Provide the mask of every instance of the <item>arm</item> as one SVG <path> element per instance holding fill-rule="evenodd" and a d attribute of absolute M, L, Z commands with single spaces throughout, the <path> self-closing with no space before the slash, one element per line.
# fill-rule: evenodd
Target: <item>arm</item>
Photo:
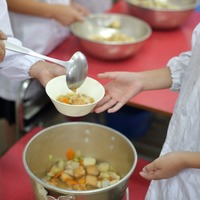
<path fill-rule="evenodd" d="M 144 167 L 140 173 L 141 176 L 146 179 L 151 180 L 157 180 L 164 179 L 172 177 L 176 175 L 180 172 L 185 169 L 192 168 L 199 168 L 200 170 L 200 152 L 173 152 L 164 155 L 158 158 L 151 163 Z"/>
<path fill-rule="evenodd" d="M 7 38 L 7 37 L 1 30 L 0 33 L 0 62 L 2 62 L 5 56 L 5 46 L 3 42 L 3 40 L 6 40 Z"/>
<path fill-rule="evenodd" d="M 172 80 L 171 76 L 170 69 L 166 67 L 163 68 L 158 70 L 154 70 L 135 73 L 133 72 L 107 72 L 102 74 L 98 74 L 99 78 L 109 79 L 110 81 L 109 83 L 105 85 L 106 94 L 104 98 L 99 103 L 95 109 L 95 112 L 98 113 L 102 112 L 108 109 L 109 114 L 110 113 L 115 112 L 121 108 L 125 103 L 132 98 L 142 91 L 160 89 L 168 88 L 172 85 Z"/>
<path fill-rule="evenodd" d="M 65 68 L 52 63 L 45 62 L 40 59 L 30 56 L 6 50 L 6 55 L 3 62 L 1 63 L 0 64 L 0 76 L 2 75 L 6 77 L 11 78 L 15 81 L 21 81 L 30 78 L 34 78 L 38 79 L 41 83 L 41 84 L 45 86 L 48 81 L 54 77 L 66 74 L 66 70 Z M 20 41 L 19 41 L 14 38 L 9 37 L 8 40 L 13 42 L 16 43 L 20 44 Z"/>
<path fill-rule="evenodd" d="M 172 57 L 167 64 L 168 67 L 162 69 L 136 73 L 126 72 L 109 72 L 99 75 L 99 79 L 100 78 L 110 79 L 110 81 L 105 87 L 107 93 L 103 99 L 99 102 L 95 109 L 95 112 L 98 113 L 102 112 L 108 109 L 109 113 L 115 112 L 121 108 L 125 103 L 140 92 L 142 91 L 149 90 L 169 88 L 176 91 L 180 90 L 182 83 L 182 79 L 189 65 L 191 56 L 191 51 L 181 53 L 178 57 Z M 199 34 L 200 28 L 200 24 L 193 30 L 192 41 L 192 49 Z"/>
<path fill-rule="evenodd" d="M 12 11 L 18 13 L 30 15 L 47 18 L 54 19 L 61 23 L 62 25 L 66 26 L 70 24 L 75 21 L 81 21 L 85 18 L 83 17 L 89 13 L 84 7 L 80 6 L 82 5 L 77 6 L 62 4 L 51 4 L 49 3 L 32 0 L 26 1 L 28 0 L 7 0 L 9 11 Z"/>

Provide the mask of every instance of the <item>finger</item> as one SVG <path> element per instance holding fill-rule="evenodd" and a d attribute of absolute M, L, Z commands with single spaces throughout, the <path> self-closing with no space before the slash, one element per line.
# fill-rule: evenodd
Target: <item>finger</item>
<path fill-rule="evenodd" d="M 155 176 L 155 172 L 152 171 L 151 173 L 146 173 L 142 171 L 138 173 L 141 174 L 139 175 L 146 179 L 149 180 L 156 180 Z"/>
<path fill-rule="evenodd" d="M 2 62 L 5 56 L 5 49 L 0 46 L 0 62 Z"/>
<path fill-rule="evenodd" d="M 48 68 L 48 73 L 52 75 L 52 77 L 55 77 L 61 75 L 65 75 L 66 73 L 66 69 L 62 66 L 56 64 L 52 64 L 51 62 L 51 66 L 50 64 Z"/>
<path fill-rule="evenodd" d="M 108 113 L 113 113 L 117 111 L 121 108 L 122 108 L 122 107 L 124 104 L 120 102 L 118 102 L 115 106 L 109 109 L 108 108 Z"/>
<path fill-rule="evenodd" d="M 114 79 L 116 77 L 116 73 L 110 72 L 104 72 L 106 73 L 101 73 L 97 75 L 100 79 L 101 78 Z"/>
<path fill-rule="evenodd" d="M 6 34 L 4 34 L 0 29 L 0 39 L 2 40 L 6 40 L 7 38 Z"/>
<path fill-rule="evenodd" d="M 153 163 L 151 163 L 147 165 L 141 170 L 146 173 L 157 170 L 157 169 Z"/>
<path fill-rule="evenodd" d="M 104 111 L 110 108 L 111 107 L 113 107 L 116 103 L 116 101 L 112 99 L 110 100 L 101 106 L 96 108 L 95 111 L 97 113 L 103 112 Z"/>
<path fill-rule="evenodd" d="M 110 95 L 105 95 L 102 100 L 98 103 L 98 107 L 101 106 L 107 102 L 111 99 Z"/>

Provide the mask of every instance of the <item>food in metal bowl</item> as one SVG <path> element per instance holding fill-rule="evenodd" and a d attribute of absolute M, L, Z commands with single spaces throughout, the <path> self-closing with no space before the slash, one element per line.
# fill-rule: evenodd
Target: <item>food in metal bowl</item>
<path fill-rule="evenodd" d="M 122 134 L 108 127 L 94 123 L 80 122 L 68 122 L 49 127 L 43 130 L 31 138 L 24 150 L 23 157 L 23 162 L 26 170 L 31 180 L 33 187 L 33 191 L 37 200 L 46 199 L 73 199 L 82 200 L 80 199 L 89 200 L 120 200 L 124 199 L 129 179 L 135 169 L 137 162 L 137 153 L 131 141 Z M 108 163 L 120 176 L 120 180 L 103 188 L 98 188 L 90 190 L 69 190 L 50 184 L 43 180 L 48 168 L 51 168 L 52 164 L 57 162 L 61 159 L 65 159 L 66 151 L 70 149 L 79 150 L 84 157 L 88 159 L 85 160 L 85 165 L 90 165 L 94 163 L 94 158 L 98 162 L 103 163 L 107 163 L 106 166 L 101 166 L 101 170 L 108 168 Z M 67 153 L 67 157 L 72 158 L 71 153 Z"/>
<path fill-rule="evenodd" d="M 95 41 L 104 42 L 108 41 L 109 42 L 117 42 L 121 43 L 126 42 L 133 42 L 137 40 L 133 37 L 127 35 L 123 33 L 114 33 L 109 36 L 103 36 L 99 34 L 91 35 L 91 39 Z"/>
<path fill-rule="evenodd" d="M 82 51 L 85 51 L 91 55 L 101 59 L 110 60 L 115 60 L 127 58 L 134 55 L 139 52 L 144 45 L 146 41 L 152 34 L 152 30 L 149 24 L 142 20 L 135 17 L 129 15 L 121 14 L 106 13 L 104 14 L 94 14 L 90 15 L 86 18 L 84 22 L 78 22 L 74 23 L 70 26 L 71 32 L 75 35 L 79 42 L 82 48 Z"/>
<path fill-rule="evenodd" d="M 129 14 L 138 18 L 142 19 L 148 23 L 155 29 L 169 29 L 176 28 L 184 24 L 189 18 L 194 11 L 195 7 L 197 6 L 198 0 L 146 0 L 125 0 L 125 2 L 129 11 Z"/>
<path fill-rule="evenodd" d="M 76 190 L 80 191 L 85 190 L 90 190 L 107 187 L 117 182 L 122 178 L 117 174 L 116 170 L 112 167 L 110 163 L 102 161 L 97 160 L 94 156 L 84 156 L 79 150 L 75 151 L 75 150 L 70 148 L 66 152 L 66 159 L 60 159 L 52 165 L 45 175 L 42 180 L 43 180 L 49 184 L 62 188 L 69 190 Z"/>
<path fill-rule="evenodd" d="M 132 36 L 127 35 L 127 34 L 120 31 L 120 29 L 122 26 L 120 21 L 118 20 L 113 20 L 107 24 L 104 25 L 106 29 L 104 30 L 107 30 L 106 34 L 102 34 L 105 33 L 105 32 L 97 34 L 92 34 L 90 37 L 92 40 L 102 42 L 117 42 L 121 43 L 128 42 L 133 42 L 137 40 Z M 100 27 L 100 26 L 102 25 L 96 25 Z M 107 29 L 107 28 L 111 28 L 111 29 Z M 110 32 L 108 31 L 110 30 Z"/>

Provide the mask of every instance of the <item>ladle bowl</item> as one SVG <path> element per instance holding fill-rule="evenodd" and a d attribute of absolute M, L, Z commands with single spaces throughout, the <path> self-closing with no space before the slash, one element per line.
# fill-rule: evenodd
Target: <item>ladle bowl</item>
<path fill-rule="evenodd" d="M 22 46 L 14 44 L 10 42 L 5 40 L 4 43 L 7 50 L 9 50 L 20 53 L 43 59 L 62 66 L 66 68 L 66 81 L 67 85 L 70 90 L 75 90 L 81 86 L 85 80 L 87 76 L 88 69 L 88 65 L 87 60 L 84 54 L 80 52 L 75 52 L 69 61 L 64 61 L 53 58 L 37 53 L 32 50 Z"/>

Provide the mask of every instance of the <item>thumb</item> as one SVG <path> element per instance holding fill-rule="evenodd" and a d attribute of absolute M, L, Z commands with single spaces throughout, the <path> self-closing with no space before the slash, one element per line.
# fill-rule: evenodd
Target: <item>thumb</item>
<path fill-rule="evenodd" d="M 115 72 L 104 72 L 106 73 L 101 73 L 97 75 L 99 78 L 111 79 L 115 79 L 117 75 L 117 73 Z"/>

